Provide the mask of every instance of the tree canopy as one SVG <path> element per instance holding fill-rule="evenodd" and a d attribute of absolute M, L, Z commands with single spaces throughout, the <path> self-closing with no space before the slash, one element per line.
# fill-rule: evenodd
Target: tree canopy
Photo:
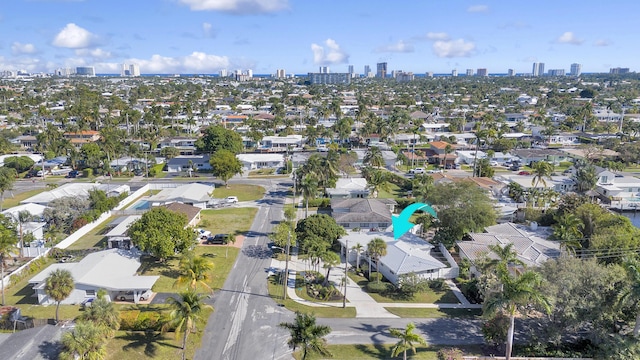
<path fill-rule="evenodd" d="M 195 144 L 198 151 L 206 153 L 214 153 L 220 150 L 227 150 L 235 154 L 242 152 L 243 146 L 242 137 L 236 132 L 217 125 L 208 127 L 205 131 L 204 136 L 197 140 Z"/>
<path fill-rule="evenodd" d="M 163 261 L 177 252 L 182 253 L 190 248 L 195 244 L 196 234 L 192 229 L 186 228 L 187 224 L 187 219 L 185 215 L 173 212 L 163 207 L 155 207 L 143 214 L 141 218 L 133 223 L 129 228 L 128 233 L 133 243 L 143 251 L 148 251 L 151 255 Z"/>
<path fill-rule="evenodd" d="M 296 229 L 297 238 L 301 248 L 303 249 L 307 249 L 311 243 L 319 241 L 330 245 L 346 233 L 343 227 L 337 224 L 333 218 L 324 214 L 314 214 L 298 222 Z"/>
<path fill-rule="evenodd" d="M 242 173 L 242 164 L 232 151 L 222 149 L 217 151 L 212 155 L 210 159 L 210 163 L 212 170 L 213 175 L 219 177 L 227 185 L 229 179 L 235 175 Z"/>

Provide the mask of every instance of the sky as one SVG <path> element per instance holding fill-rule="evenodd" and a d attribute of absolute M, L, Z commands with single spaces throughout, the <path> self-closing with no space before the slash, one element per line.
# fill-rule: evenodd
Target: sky
<path fill-rule="evenodd" d="M 251 69 L 254 74 L 274 74 L 278 68 L 289 74 L 317 73 L 320 66 L 328 66 L 331 72 L 347 72 L 348 65 L 353 65 L 356 73 L 363 73 L 366 64 L 375 72 L 377 62 L 388 62 L 388 71 L 400 70 L 423 74 L 427 72 L 449 73 L 456 68 L 461 75 L 468 69 L 487 68 L 489 73 L 506 73 L 509 68 L 519 73 L 531 73 L 533 62 L 545 62 L 545 69 L 564 69 L 568 72 L 572 63 L 582 64 L 582 72 L 608 72 L 611 67 L 626 67 L 639 72 L 640 52 L 636 14 L 640 13 L 640 1 L 618 0 L 492 1 L 432 0 L 106 0 L 3 0 L 0 9 L 0 72 L 5 70 L 52 73 L 58 68 L 74 68 L 78 66 L 94 66 L 98 74 L 120 73 L 121 63 L 138 64 L 142 74 L 215 74 L 223 68 L 230 71 Z"/>

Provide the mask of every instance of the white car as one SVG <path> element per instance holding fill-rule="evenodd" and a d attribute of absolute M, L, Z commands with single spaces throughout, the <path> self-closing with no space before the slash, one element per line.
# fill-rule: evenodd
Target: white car
<path fill-rule="evenodd" d="M 228 203 L 234 203 L 234 204 L 238 202 L 238 198 L 235 196 L 229 196 L 224 200 Z"/>

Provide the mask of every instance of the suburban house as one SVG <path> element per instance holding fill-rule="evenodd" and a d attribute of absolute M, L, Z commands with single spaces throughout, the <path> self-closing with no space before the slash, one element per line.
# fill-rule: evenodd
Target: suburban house
<path fill-rule="evenodd" d="M 390 169 L 394 168 L 398 161 L 396 153 L 390 150 L 380 150 L 385 163 L 385 168 Z M 354 151 L 358 157 L 357 162 L 356 160 L 355 166 L 363 166 L 363 162 L 365 155 L 366 157 L 367 150 L 361 149 L 356 149 L 352 151 Z"/>
<path fill-rule="evenodd" d="M 471 165 L 476 161 L 484 158 L 487 156 L 485 152 L 481 151 L 469 151 L 463 150 L 465 151 L 456 151 L 456 153 L 460 163 Z"/>
<path fill-rule="evenodd" d="M 30 135 L 21 135 L 12 140 L 12 143 L 19 145 L 20 148 L 24 150 L 30 150 L 35 148 L 38 143 L 36 136 Z"/>
<path fill-rule="evenodd" d="M 523 164 L 530 165 L 533 163 L 540 161 L 547 161 L 553 164 L 559 162 L 567 160 L 567 154 L 561 150 L 553 149 L 520 149 L 512 150 L 511 154 L 516 156 L 521 159 Z"/>
<path fill-rule="evenodd" d="M 186 204 L 176 202 L 168 204 L 162 206 L 173 212 L 183 214 L 187 217 L 187 227 L 196 227 L 199 222 L 201 218 L 201 213 L 202 208 Z"/>
<path fill-rule="evenodd" d="M 153 206 L 158 206 L 165 205 L 176 202 L 191 205 L 205 210 L 207 204 L 212 200 L 212 195 L 214 190 L 214 186 L 197 183 L 191 183 L 189 184 L 181 185 L 174 188 L 167 188 L 152 196 L 147 201 Z"/>
<path fill-rule="evenodd" d="M 348 198 L 346 199 L 331 199 L 331 215 L 337 223 L 347 229 L 387 229 L 392 223 L 391 216 L 397 203 L 391 199 Z"/>
<path fill-rule="evenodd" d="M 429 143 L 430 147 L 429 149 L 432 153 L 429 160 L 430 163 L 434 163 L 440 165 L 451 165 L 455 164 L 457 157 L 454 152 L 457 146 L 441 141 L 434 141 Z M 451 151 L 447 153 L 447 148 Z"/>
<path fill-rule="evenodd" d="M 141 215 L 131 215 L 123 217 L 118 217 L 107 226 L 112 227 L 105 235 L 107 239 L 107 248 L 119 248 L 129 250 L 131 247 L 131 240 L 127 233 L 129 228 L 131 224 L 141 218 Z"/>
<path fill-rule="evenodd" d="M 73 277 L 75 287 L 70 296 L 60 303 L 65 304 L 79 304 L 87 299 L 96 297 L 99 290 L 103 289 L 107 291 L 111 299 L 115 299 L 119 292 L 127 292 L 132 291 L 134 295 L 134 302 L 137 303 L 140 295 L 150 290 L 160 276 L 138 276 L 136 273 L 141 264 L 139 258 L 141 253 L 122 249 L 111 249 L 102 251 L 91 253 L 78 262 L 52 264 L 44 270 L 29 280 L 40 305 L 55 304 L 55 301 L 46 294 L 45 285 L 47 277 L 55 270 L 62 269 L 70 271 Z"/>
<path fill-rule="evenodd" d="M 163 139 L 159 142 L 158 147 L 160 150 L 167 147 L 172 147 L 176 148 L 180 151 L 180 155 L 193 155 L 196 149 L 195 144 L 198 138 L 188 137 L 172 137 L 168 138 Z"/>
<path fill-rule="evenodd" d="M 548 228 L 539 228 L 535 223 L 528 227 L 508 222 L 486 227 L 484 233 L 469 233 L 470 241 L 460 241 L 456 243 L 461 259 L 467 259 L 474 264 L 479 260 L 486 257 L 493 259 L 498 259 L 497 255 L 490 250 L 489 245 L 498 245 L 503 247 L 513 243 L 513 249 L 517 254 L 517 258 L 523 262 L 526 266 L 538 266 L 550 259 L 558 258 L 561 254 L 559 243 L 545 239 L 551 234 Z M 472 270 L 477 276 L 478 272 L 474 265 Z"/>
<path fill-rule="evenodd" d="M 212 170 L 209 160 L 210 158 L 208 154 L 204 154 L 202 155 L 183 155 L 175 157 L 167 161 L 166 167 L 166 171 L 170 173 L 174 173 L 178 172 L 187 171 L 190 169 L 193 171 Z"/>
<path fill-rule="evenodd" d="M 34 203 L 28 203 L 22 204 L 2 211 L 3 215 L 17 222 L 18 220 L 18 215 L 20 212 L 27 211 L 31 216 L 33 221 L 36 219 L 41 220 L 45 209 L 47 208 L 46 206 Z"/>
<path fill-rule="evenodd" d="M 363 198 L 367 198 L 370 193 L 367 183 L 366 179 L 362 178 L 339 178 L 336 182 L 335 188 L 329 188 L 325 189 L 326 192 L 329 198 L 334 199 Z"/>
<path fill-rule="evenodd" d="M 305 140 L 302 135 L 289 135 L 284 137 L 276 136 L 264 136 L 260 142 L 259 150 L 275 152 L 285 152 L 291 149 L 291 150 L 301 148 L 303 147 Z"/>
<path fill-rule="evenodd" d="M 243 168 L 243 171 L 248 171 L 260 169 L 276 169 L 283 168 L 285 160 L 283 154 L 264 153 L 260 154 L 245 154 L 241 154 L 235 155 L 242 164 Z"/>
<path fill-rule="evenodd" d="M 377 265 L 365 256 L 360 256 L 363 261 L 369 260 L 371 265 L 388 280 L 396 286 L 401 275 L 413 273 L 424 279 L 436 279 L 440 278 L 451 279 L 458 276 L 459 268 L 451 256 L 443 246 L 439 247 L 440 251 L 444 250 L 445 253 L 438 254 L 434 246 L 411 232 L 406 233 L 398 239 L 394 239 L 392 232 L 360 231 L 362 232 L 349 232 L 343 237 L 338 240 L 341 245 L 341 250 L 344 254 L 346 248 L 350 249 L 349 260 L 352 264 L 357 259 L 352 247 L 359 243 L 366 249 L 367 244 L 375 238 L 382 238 L 387 243 L 387 254 L 380 258 Z M 445 264 L 437 259 L 444 257 L 449 264 Z"/>
<path fill-rule="evenodd" d="M 105 192 L 107 196 L 118 196 L 125 193 L 129 193 L 130 189 L 129 185 L 123 184 L 109 184 L 87 183 L 67 183 L 57 188 L 37 194 L 22 201 L 21 204 L 26 204 L 30 203 L 39 204 L 45 206 L 53 200 L 65 197 L 88 197 L 91 190 L 101 190 Z"/>
<path fill-rule="evenodd" d="M 640 179 L 633 176 L 623 175 L 617 174 L 608 170 L 603 170 L 598 173 L 598 178 L 595 189 L 602 196 L 611 200 L 611 206 L 621 209 L 637 209 L 640 205 Z"/>
<path fill-rule="evenodd" d="M 534 180 L 535 175 L 521 175 L 505 174 L 498 177 L 502 181 L 507 184 L 511 182 L 518 183 L 526 192 L 534 188 L 539 189 L 552 189 L 560 193 L 570 192 L 575 190 L 575 181 L 570 177 L 562 175 L 546 177 L 544 179 L 544 183 L 541 181 L 536 183 Z"/>
<path fill-rule="evenodd" d="M 90 143 L 94 143 L 100 139 L 100 134 L 98 131 L 90 130 L 83 130 L 85 131 L 71 132 L 67 132 L 63 134 L 64 138 L 69 140 L 72 145 L 78 150 L 85 144 Z"/>

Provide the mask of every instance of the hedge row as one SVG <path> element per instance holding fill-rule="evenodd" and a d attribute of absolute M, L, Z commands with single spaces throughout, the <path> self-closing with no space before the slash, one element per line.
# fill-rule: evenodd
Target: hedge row
<path fill-rule="evenodd" d="M 163 326 L 168 321 L 165 315 L 161 313 L 153 311 L 126 310 L 124 311 L 120 311 L 120 330 L 129 331 L 145 331 L 149 330 L 154 331 L 161 331 Z"/>

